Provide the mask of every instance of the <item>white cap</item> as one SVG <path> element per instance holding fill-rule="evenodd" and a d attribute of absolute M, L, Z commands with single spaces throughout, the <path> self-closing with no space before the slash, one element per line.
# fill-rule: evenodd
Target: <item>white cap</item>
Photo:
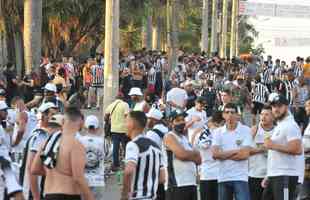
<path fill-rule="evenodd" d="M 46 102 L 48 103 L 43 103 L 38 109 L 38 111 L 42 113 L 51 108 L 58 108 L 55 104 L 51 102 Z"/>
<path fill-rule="evenodd" d="M 58 126 L 62 126 L 64 118 L 64 115 L 60 114 L 56 114 L 52 116 L 51 119 L 50 118 L 48 122 L 50 123 L 54 123 L 60 125 Z"/>
<path fill-rule="evenodd" d="M 130 96 L 135 95 L 139 96 L 143 96 L 143 94 L 140 88 L 136 87 L 135 87 L 131 88 L 131 89 L 128 95 Z"/>
<path fill-rule="evenodd" d="M 56 93 L 57 91 L 56 85 L 52 83 L 47 83 L 44 88 L 44 89 L 49 91 L 54 92 Z"/>
<path fill-rule="evenodd" d="M 204 72 L 202 71 L 198 71 L 197 75 L 199 78 L 202 74 L 203 75 Z"/>
<path fill-rule="evenodd" d="M 152 118 L 157 120 L 161 120 L 163 118 L 163 114 L 157 109 L 153 108 L 152 107 L 146 115 L 148 118 Z"/>
<path fill-rule="evenodd" d="M 85 121 L 85 127 L 88 128 L 91 126 L 92 126 L 96 129 L 99 128 L 99 122 L 98 118 L 94 115 L 90 115 L 89 117 L 88 115 Z"/>
<path fill-rule="evenodd" d="M 4 110 L 8 109 L 8 107 L 6 103 L 4 102 L 6 101 L 0 101 L 0 110 Z"/>

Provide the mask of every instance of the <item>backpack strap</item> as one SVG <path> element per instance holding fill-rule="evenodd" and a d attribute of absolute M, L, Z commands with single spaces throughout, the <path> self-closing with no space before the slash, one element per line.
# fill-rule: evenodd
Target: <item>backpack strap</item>
<path fill-rule="evenodd" d="M 161 139 L 164 137 L 164 133 L 161 131 L 157 129 L 152 129 L 152 131 L 156 133 Z"/>

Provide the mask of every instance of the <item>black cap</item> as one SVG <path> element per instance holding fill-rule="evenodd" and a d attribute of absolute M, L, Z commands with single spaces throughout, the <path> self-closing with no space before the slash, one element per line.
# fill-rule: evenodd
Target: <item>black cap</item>
<path fill-rule="evenodd" d="M 174 110 L 176 111 L 172 111 L 169 116 L 169 119 L 172 120 L 173 120 L 180 116 L 186 117 L 187 115 L 187 113 L 180 110 Z"/>
<path fill-rule="evenodd" d="M 200 97 L 197 97 L 196 102 L 204 104 L 208 103 L 207 102 L 206 98 L 202 96 L 198 96 Z"/>
<path fill-rule="evenodd" d="M 272 105 L 279 104 L 288 105 L 289 103 L 287 99 L 282 95 L 277 93 L 271 93 L 269 96 L 268 100 L 271 106 Z"/>
<path fill-rule="evenodd" d="M 1 88 L 0 91 L 0 96 L 5 96 L 6 95 L 6 91 L 5 90 Z"/>

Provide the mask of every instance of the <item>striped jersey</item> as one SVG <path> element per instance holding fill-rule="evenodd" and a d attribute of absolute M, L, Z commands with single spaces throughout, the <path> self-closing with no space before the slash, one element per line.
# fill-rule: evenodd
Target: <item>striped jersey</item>
<path fill-rule="evenodd" d="M 92 65 L 91 68 L 92 82 L 92 86 L 97 87 L 102 87 L 104 82 L 104 66 L 102 65 Z"/>
<path fill-rule="evenodd" d="M 272 82 L 272 69 L 270 68 L 265 68 L 262 73 L 261 76 L 262 74 L 262 82 L 265 84 L 271 84 Z"/>
<path fill-rule="evenodd" d="M 258 102 L 263 104 L 266 103 L 266 102 L 268 98 L 269 92 L 267 87 L 263 84 L 259 82 L 257 83 L 255 83 L 255 85 L 252 89 L 252 101 L 254 102 Z"/>
<path fill-rule="evenodd" d="M 280 87 L 280 91 L 284 94 L 289 103 L 289 105 L 292 105 L 294 100 L 294 91 L 297 86 L 296 82 L 292 81 L 284 80 L 286 81 L 283 81 Z"/>
<path fill-rule="evenodd" d="M 303 71 L 302 67 L 298 66 L 295 66 L 293 69 L 294 75 L 295 77 L 299 77 L 303 75 Z"/>
<path fill-rule="evenodd" d="M 136 169 L 132 180 L 131 191 L 132 191 L 130 199 L 155 199 L 159 183 L 160 169 L 163 168 L 163 159 L 161 150 L 155 142 L 148 138 L 142 135 L 139 135 L 127 144 L 126 149 L 126 163 L 130 162 L 134 162 L 136 165 Z"/>

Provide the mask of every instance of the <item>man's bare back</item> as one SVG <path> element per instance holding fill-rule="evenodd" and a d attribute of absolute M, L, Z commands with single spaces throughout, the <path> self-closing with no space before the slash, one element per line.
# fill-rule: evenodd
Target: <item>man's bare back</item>
<path fill-rule="evenodd" d="M 74 155 L 79 155 L 75 153 L 82 153 L 84 147 L 73 137 L 69 137 L 63 135 L 60 142 L 60 147 L 56 167 L 53 169 L 46 169 L 47 173 L 45 185 L 45 190 L 46 194 L 57 194 L 61 193 L 66 194 L 80 194 L 80 190 L 73 177 L 72 176 L 72 159 Z M 79 159 L 83 156 L 82 155 L 78 157 L 76 156 L 75 159 Z"/>

